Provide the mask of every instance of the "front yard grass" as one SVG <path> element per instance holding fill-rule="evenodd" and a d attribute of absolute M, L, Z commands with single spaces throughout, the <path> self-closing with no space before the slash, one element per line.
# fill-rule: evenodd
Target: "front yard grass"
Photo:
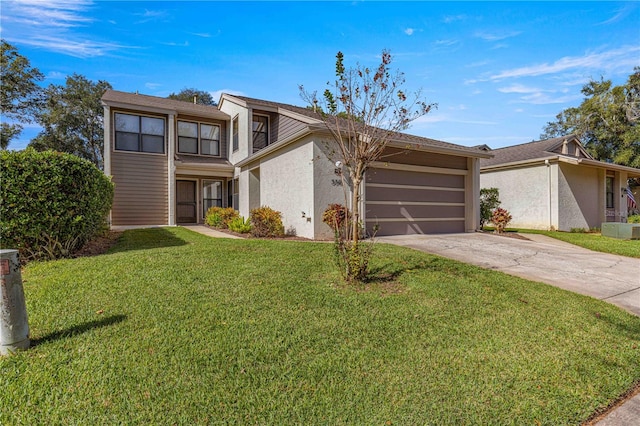
<path fill-rule="evenodd" d="M 393 280 L 373 283 L 368 290 L 343 288 L 332 262 L 332 244 L 289 241 L 211 239 L 182 228 L 127 231 L 108 255 L 30 264 L 23 272 L 33 348 L 0 361 L 0 424 L 550 424 L 579 424 L 617 398 L 640 380 L 640 319 L 606 303 L 541 284 L 395 246 L 379 244 L 372 265 L 378 276 Z"/>
<path fill-rule="evenodd" d="M 521 229 L 509 229 L 509 231 L 515 231 L 519 233 L 532 233 L 545 235 L 553 238 L 586 248 L 590 250 L 630 257 L 640 258 L 640 240 L 623 240 L 603 236 L 599 233 L 566 232 L 533 230 Z"/>

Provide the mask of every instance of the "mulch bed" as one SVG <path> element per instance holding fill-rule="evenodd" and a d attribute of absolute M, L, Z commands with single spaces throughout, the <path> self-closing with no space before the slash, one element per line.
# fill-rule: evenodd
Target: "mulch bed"
<path fill-rule="evenodd" d="M 76 258 L 80 257 L 97 256 L 105 253 L 114 245 L 115 245 L 122 234 L 120 231 L 109 231 L 103 235 L 97 237 L 90 241 L 72 256 Z"/>

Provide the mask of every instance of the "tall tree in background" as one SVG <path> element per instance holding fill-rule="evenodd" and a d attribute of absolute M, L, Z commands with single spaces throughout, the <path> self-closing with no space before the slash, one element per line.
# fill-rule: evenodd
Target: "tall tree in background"
<path fill-rule="evenodd" d="M 51 85 L 43 91 L 44 101 L 36 117 L 38 123 L 43 127 L 43 131 L 29 145 L 40 151 L 50 149 L 73 154 L 92 162 L 101 169 L 103 168 L 103 153 L 104 141 L 102 96 L 107 89 L 111 89 L 111 85 L 104 81 L 93 82 L 78 73 L 67 77 L 65 86 Z"/>
<path fill-rule="evenodd" d="M 204 91 L 193 88 L 184 88 L 178 93 L 172 93 L 167 97 L 170 99 L 178 100 L 186 102 L 194 103 L 194 96 L 195 98 L 195 103 L 202 105 L 216 106 L 217 103 L 209 92 Z"/>
<path fill-rule="evenodd" d="M 20 134 L 22 127 L 19 123 L 10 124 L 4 121 L 8 119 L 23 123 L 31 122 L 39 101 L 38 96 L 41 90 L 37 82 L 44 80 L 44 75 L 36 68 L 32 68 L 28 59 L 18 53 L 17 48 L 1 39 L 1 57 L 0 61 L 1 73 L 0 95 L 1 113 L 4 119 L 0 125 L 0 149 L 6 149 L 13 138 Z"/>
<path fill-rule="evenodd" d="M 624 85 L 613 86 L 610 80 L 591 81 L 583 87 L 582 93 L 586 96 L 580 106 L 566 109 L 556 116 L 556 121 L 548 123 L 541 135 L 542 139 L 564 136 L 570 134 L 577 135 L 594 158 L 623 165 L 640 168 L 640 67 L 636 67 Z"/>
<path fill-rule="evenodd" d="M 308 92 L 300 85 L 301 97 L 314 108 L 320 108 L 320 116 L 333 136 L 336 154 L 332 160 L 339 160 L 346 170 L 351 190 L 350 213 L 345 238 L 338 241 L 338 252 L 343 259 L 346 270 L 344 276 L 347 281 L 361 281 L 367 277 L 368 250 L 360 250 L 361 226 L 360 203 L 362 199 L 362 184 L 365 173 L 371 164 L 381 158 L 385 148 L 396 133 L 407 129 L 412 121 L 429 112 L 436 105 L 423 102 L 420 91 L 409 97 L 403 90 L 405 78 L 403 73 L 391 70 L 392 57 L 389 51 L 383 49 L 380 64 L 372 69 L 358 64 L 355 68 L 345 68 L 343 54 L 339 51 L 336 56 L 336 80 L 329 83 L 320 100 L 315 92 Z"/>

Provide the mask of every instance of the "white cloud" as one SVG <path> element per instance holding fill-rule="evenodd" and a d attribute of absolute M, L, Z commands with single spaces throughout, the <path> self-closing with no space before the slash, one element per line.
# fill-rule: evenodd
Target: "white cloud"
<path fill-rule="evenodd" d="M 414 33 L 415 29 L 411 28 L 406 28 L 404 31 L 405 34 L 410 36 Z"/>
<path fill-rule="evenodd" d="M 520 93 L 524 94 L 529 93 L 535 93 L 542 92 L 543 90 L 536 88 L 532 87 L 528 87 L 521 84 L 513 84 L 510 86 L 506 87 L 498 88 L 498 91 L 504 93 Z"/>
<path fill-rule="evenodd" d="M 551 64 L 545 63 L 506 70 L 488 77 L 494 81 L 509 78 L 532 77 L 558 73 L 572 70 L 599 69 L 610 70 L 621 69 L 628 69 L 638 64 L 638 54 L 640 51 L 640 46 L 625 46 L 617 49 L 596 53 L 588 53 L 582 56 L 576 56 L 572 57 L 568 56 L 561 58 Z"/>
<path fill-rule="evenodd" d="M 455 45 L 459 43 L 459 41 L 454 39 L 441 39 L 436 41 L 432 43 L 436 46 L 451 46 Z"/>
<path fill-rule="evenodd" d="M 2 2 L 3 32 L 8 40 L 18 42 L 22 45 L 27 45 L 80 58 L 102 56 L 114 51 L 129 47 L 120 44 L 92 39 L 88 36 L 77 31 L 92 24 L 94 19 L 86 16 L 86 12 L 95 4 L 89 0 L 22 0 Z"/>
<path fill-rule="evenodd" d="M 51 71 L 46 75 L 46 79 L 49 80 L 59 80 L 66 79 L 66 75 L 60 72 L 55 71 Z"/>
<path fill-rule="evenodd" d="M 627 17 L 637 6 L 637 5 L 632 2 L 628 2 L 621 7 L 615 10 L 615 15 L 607 20 L 600 23 L 599 25 L 607 25 L 615 23 L 620 21 Z"/>
<path fill-rule="evenodd" d="M 92 5 L 92 1 L 85 0 L 71 1 L 51 1 L 23 0 L 19 1 L 3 2 L 3 16 L 6 21 L 15 22 L 19 24 L 37 27 L 53 27 L 66 28 L 75 27 L 92 22 L 91 19 L 82 15 L 85 10 Z"/>
<path fill-rule="evenodd" d="M 149 89 L 154 90 L 162 86 L 163 85 L 159 83 L 155 83 L 147 82 L 146 84 L 145 82 L 145 87 Z"/>
<path fill-rule="evenodd" d="M 448 15 L 446 16 L 441 20 L 445 23 L 451 23 L 459 21 L 465 21 L 467 18 L 467 16 L 463 14 L 459 14 L 457 15 Z"/>
<path fill-rule="evenodd" d="M 521 31 L 499 32 L 494 32 L 492 33 L 483 31 L 479 31 L 474 34 L 474 36 L 483 40 L 490 42 L 498 41 L 513 37 L 518 35 L 522 33 Z"/>
<path fill-rule="evenodd" d="M 19 40 L 23 44 L 33 46 L 79 58 L 86 58 L 106 55 L 106 53 L 128 47 L 114 43 L 102 42 L 96 42 L 88 40 L 80 40 L 59 36 L 48 36 L 44 35 L 35 35 L 30 38 Z"/>

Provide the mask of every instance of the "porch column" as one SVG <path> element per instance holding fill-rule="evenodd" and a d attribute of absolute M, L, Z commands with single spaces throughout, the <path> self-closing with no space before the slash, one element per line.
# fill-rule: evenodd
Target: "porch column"
<path fill-rule="evenodd" d="M 175 186 L 176 182 L 175 175 L 175 161 L 174 157 L 175 151 L 175 114 L 169 114 L 168 119 L 168 171 L 167 175 L 168 185 L 168 225 L 172 226 L 176 226 L 175 208 L 176 204 L 175 197 Z"/>

